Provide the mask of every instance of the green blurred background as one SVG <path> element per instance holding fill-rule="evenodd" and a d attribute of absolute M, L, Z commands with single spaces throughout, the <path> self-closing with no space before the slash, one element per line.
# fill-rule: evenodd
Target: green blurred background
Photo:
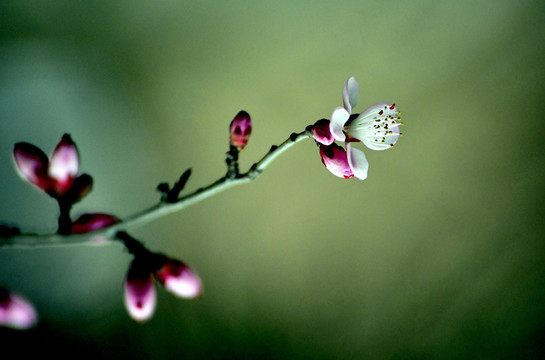
<path fill-rule="evenodd" d="M 255 131 L 240 158 L 244 170 L 293 131 L 300 131 L 341 104 L 341 93 L 345 80 L 354 74 L 361 86 L 360 111 L 377 102 L 395 102 L 403 113 L 404 135 L 392 151 L 366 153 L 371 167 L 366 181 L 336 179 L 324 168 L 313 141 L 302 142 L 278 159 L 256 180 L 130 232 L 150 248 L 183 259 L 196 268 L 205 283 L 205 297 L 194 301 L 179 300 L 159 287 L 156 316 L 144 325 L 135 324 L 127 315 L 122 303 L 122 281 L 131 258 L 119 244 L 28 250 L 0 248 L 0 284 L 28 295 L 40 312 L 40 326 L 26 333 L 0 328 L 0 343 L 6 355 L 10 349 L 69 357 L 176 359 L 264 358 L 275 359 L 539 359 L 545 355 L 544 205 L 543 103 L 545 72 L 545 3 L 538 1 L 99 1 L 4 1 L 0 5 L 0 220 L 28 231 L 55 231 L 56 203 L 18 178 L 10 156 L 14 142 L 29 141 L 50 153 L 64 132 L 70 133 L 81 151 L 81 170 L 94 176 L 94 192 L 74 208 L 74 214 L 101 211 L 125 217 L 158 201 L 157 183 L 174 181 L 187 167 L 194 170 L 187 189 L 194 190 L 223 176 L 228 123 L 241 108 L 251 113 Z"/>

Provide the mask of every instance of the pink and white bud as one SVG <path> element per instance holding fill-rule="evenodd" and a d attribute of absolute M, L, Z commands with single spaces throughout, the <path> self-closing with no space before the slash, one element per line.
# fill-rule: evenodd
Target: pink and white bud
<path fill-rule="evenodd" d="M 51 196 L 58 199 L 70 191 L 73 190 L 68 196 L 72 198 L 74 203 L 90 191 L 92 184 L 92 179 L 89 175 L 84 175 L 77 177 L 79 166 L 79 157 L 76 145 L 68 134 L 64 134 L 54 150 L 49 161 L 48 157 L 40 149 L 33 145 L 23 142 L 15 144 L 13 155 L 19 173 L 22 177 L 47 193 Z M 78 181 L 76 185 L 77 189 L 73 189 L 77 178 Z"/>
<path fill-rule="evenodd" d="M 47 173 L 49 165 L 49 162 L 47 157 L 43 151 L 31 144 L 23 142 L 15 144 L 13 154 L 19 175 L 26 180 L 43 190 L 47 192 L 51 185 L 50 179 Z"/>
<path fill-rule="evenodd" d="M 20 330 L 26 330 L 36 325 L 38 318 L 37 313 L 32 304 L 21 295 L 11 292 L 4 288 L 0 288 L 0 326 L 4 326 Z"/>
<path fill-rule="evenodd" d="M 348 157 L 346 152 L 343 148 L 333 142 L 330 146 L 320 145 L 320 152 L 321 158 L 323 163 L 330 172 L 336 176 L 341 177 L 347 179 L 354 176 L 354 175 L 348 161 Z"/>
<path fill-rule="evenodd" d="M 167 259 L 163 266 L 156 272 L 156 276 L 159 282 L 164 285 L 167 290 L 182 298 L 194 298 L 200 296 L 202 293 L 202 284 L 200 279 L 192 269 L 184 263 L 175 259 L 167 258 Z"/>
<path fill-rule="evenodd" d="M 330 128 L 330 121 L 326 119 L 321 119 L 314 124 L 312 128 L 312 135 L 315 140 L 320 143 L 324 145 L 331 145 L 335 140 L 331 133 Z"/>
<path fill-rule="evenodd" d="M 230 144 L 238 148 L 238 150 L 241 150 L 247 145 L 252 129 L 251 117 L 247 112 L 242 110 L 235 117 L 232 121 L 230 125 Z"/>
<path fill-rule="evenodd" d="M 145 268 L 140 268 L 141 264 L 135 261 L 133 261 L 129 269 L 124 285 L 124 302 L 129 314 L 135 321 L 142 322 L 149 320 L 153 315 L 156 305 L 156 291 L 153 280 L 152 273 L 145 270 Z"/>
<path fill-rule="evenodd" d="M 50 177 L 54 180 L 54 191 L 60 196 L 70 189 L 77 175 L 79 167 L 79 157 L 77 148 L 75 144 L 72 140 L 69 134 L 64 134 L 61 140 L 54 150 L 51 156 L 48 173 Z"/>

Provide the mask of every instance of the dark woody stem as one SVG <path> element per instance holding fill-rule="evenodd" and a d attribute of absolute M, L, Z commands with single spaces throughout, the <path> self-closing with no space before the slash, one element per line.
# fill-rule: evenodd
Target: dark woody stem
<path fill-rule="evenodd" d="M 238 148 L 230 144 L 230 148 L 226 155 L 227 172 L 226 177 L 231 178 L 235 178 L 239 176 L 239 172 L 238 159 L 239 152 Z"/>
<path fill-rule="evenodd" d="M 60 212 L 58 220 L 58 226 L 57 233 L 63 235 L 67 235 L 71 233 L 71 229 L 72 223 L 70 216 L 70 211 L 73 203 L 63 200 L 61 197 L 58 201 L 58 203 Z"/>
<path fill-rule="evenodd" d="M 107 228 L 84 234 L 64 235 L 64 233 L 54 234 L 43 234 L 23 233 L 10 237 L 0 239 L 0 246 L 37 247 L 77 244 L 90 244 L 93 236 L 104 236 L 111 239 L 119 238 L 118 233 L 129 229 L 138 227 L 169 214 L 176 212 L 235 186 L 250 182 L 259 176 L 266 167 L 282 153 L 297 143 L 312 136 L 312 131 L 308 128 L 300 133 L 293 133 L 284 142 L 277 146 L 272 146 L 268 153 L 263 156 L 258 162 L 254 163 L 246 173 L 240 174 L 238 170 L 238 165 L 229 167 L 226 175 L 207 186 L 198 189 L 191 193 L 181 197 L 175 202 L 161 202 L 128 217 L 116 224 Z"/>

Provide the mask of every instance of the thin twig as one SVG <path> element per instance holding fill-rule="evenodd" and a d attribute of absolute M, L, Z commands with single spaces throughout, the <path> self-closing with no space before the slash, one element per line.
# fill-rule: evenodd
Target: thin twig
<path fill-rule="evenodd" d="M 228 189 L 235 186 L 252 181 L 277 157 L 292 146 L 311 135 L 308 130 L 300 133 L 294 133 L 279 146 L 273 146 L 265 156 L 251 167 L 246 173 L 234 177 L 226 175 L 207 186 L 200 188 L 189 194 L 181 197 L 175 202 L 161 202 L 128 217 L 116 224 L 107 228 L 83 234 L 62 235 L 57 233 L 52 234 L 22 233 L 6 238 L 0 238 L 0 247 L 7 247 L 30 248 L 87 244 L 92 245 L 97 243 L 93 239 L 100 237 L 118 241 L 117 233 L 141 226 L 159 218 L 178 211 Z"/>

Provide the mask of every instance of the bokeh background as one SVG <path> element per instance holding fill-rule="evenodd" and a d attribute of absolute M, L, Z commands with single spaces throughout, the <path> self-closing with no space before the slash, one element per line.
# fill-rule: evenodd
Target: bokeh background
<path fill-rule="evenodd" d="M 131 231 L 151 249 L 183 259 L 197 269 L 205 284 L 205 297 L 192 301 L 179 300 L 158 287 L 158 306 L 153 320 L 137 325 L 127 315 L 122 302 L 122 284 L 131 256 L 118 244 L 28 250 L 0 248 L 0 284 L 29 296 L 40 313 L 40 325 L 28 332 L 0 329 L 2 352 L 54 354 L 60 357 L 155 359 L 251 359 L 539 359 L 545 355 L 544 198 L 543 104 L 545 72 L 545 4 L 541 1 L 174 1 L 3 1 L 0 6 L 0 220 L 28 231 L 55 231 L 56 203 L 17 177 L 11 157 L 13 143 L 26 140 L 50 153 L 64 132 L 70 133 L 80 147 L 81 169 L 95 177 L 94 191 L 74 209 L 74 214 L 101 211 L 124 217 L 158 202 L 157 183 L 172 182 L 188 167 L 194 171 L 187 188 L 192 191 L 224 175 L 229 122 L 241 108 L 251 113 L 255 131 L 241 157 L 241 169 L 246 169 L 272 146 L 341 106 L 341 90 L 348 76 L 356 76 L 361 87 L 360 111 L 377 102 L 395 102 L 403 113 L 404 135 L 392 151 L 366 152 L 370 165 L 369 178 L 364 181 L 336 179 L 323 167 L 313 141 L 302 142 L 277 159 L 257 180 Z"/>

